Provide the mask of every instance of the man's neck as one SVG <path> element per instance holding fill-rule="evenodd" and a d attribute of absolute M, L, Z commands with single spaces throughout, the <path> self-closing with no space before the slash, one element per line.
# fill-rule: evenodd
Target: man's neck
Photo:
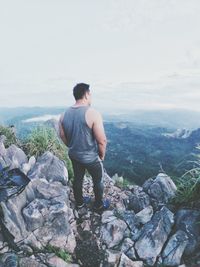
<path fill-rule="evenodd" d="M 78 102 L 78 101 L 72 106 L 89 106 L 89 104 L 81 102 Z"/>

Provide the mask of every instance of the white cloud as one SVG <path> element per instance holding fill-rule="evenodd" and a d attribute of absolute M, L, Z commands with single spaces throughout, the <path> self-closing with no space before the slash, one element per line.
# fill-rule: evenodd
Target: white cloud
<path fill-rule="evenodd" d="M 38 122 L 44 122 L 50 120 L 52 120 L 53 119 L 58 121 L 60 117 L 60 115 L 53 115 L 47 114 L 45 115 L 36 117 L 29 119 L 28 119 L 21 121 L 25 123 Z"/>

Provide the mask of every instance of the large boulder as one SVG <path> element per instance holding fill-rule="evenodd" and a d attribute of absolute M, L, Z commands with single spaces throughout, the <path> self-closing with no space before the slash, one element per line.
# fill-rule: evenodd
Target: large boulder
<path fill-rule="evenodd" d="M 48 151 L 43 154 L 43 155 L 39 157 L 36 163 L 32 169 L 28 172 L 28 175 L 30 179 L 41 178 L 45 178 L 50 182 L 54 181 L 58 181 L 62 183 L 64 185 L 66 185 L 68 180 L 68 172 L 63 161 L 59 160 L 56 156 L 51 153 L 51 152 Z"/>
<path fill-rule="evenodd" d="M 146 207 L 150 205 L 150 197 L 144 191 L 142 187 L 138 186 L 133 186 L 131 190 L 131 193 L 129 197 L 126 201 L 126 205 L 128 209 L 132 210 L 136 213 L 142 210 Z"/>
<path fill-rule="evenodd" d="M 140 237 L 139 238 L 135 244 L 135 248 L 140 258 L 146 262 L 149 266 L 153 266 L 155 264 L 157 257 L 160 253 L 169 235 L 173 225 L 174 221 L 174 216 L 172 212 L 164 206 L 161 210 L 156 212 L 152 218 L 152 220 L 148 222 L 143 226 Z"/>
<path fill-rule="evenodd" d="M 130 235 L 133 240 L 137 240 L 138 236 L 140 232 L 139 229 L 139 225 L 136 220 L 135 214 L 133 210 L 126 210 L 118 213 L 120 214 L 116 216 L 120 216 L 122 220 L 126 223 L 130 232 Z M 117 212 L 116 213 L 117 215 Z"/>
<path fill-rule="evenodd" d="M 144 224 L 151 220 L 151 219 L 153 215 L 153 210 L 152 206 L 148 206 L 146 207 L 135 215 L 135 219 L 137 224 Z"/>
<path fill-rule="evenodd" d="M 197 250 L 200 246 L 200 212 L 199 210 L 185 209 L 181 209 L 176 213 L 175 218 L 175 226 L 176 230 L 180 230 L 184 231 L 187 235 L 189 239 L 184 253 L 189 256 L 190 255 Z"/>
<path fill-rule="evenodd" d="M 128 229 L 127 230 L 127 225 L 122 219 L 115 217 L 113 212 L 107 211 L 105 211 L 103 216 L 102 219 L 102 224 L 100 234 L 101 232 L 101 237 L 102 243 L 103 243 L 108 247 L 106 248 L 111 248 L 115 247 L 120 244 L 120 243 L 123 239 Z"/>
<path fill-rule="evenodd" d="M 143 184 L 143 188 L 146 193 L 150 196 L 152 204 L 155 208 L 158 208 L 160 206 L 167 204 L 170 199 L 174 197 L 177 190 L 177 187 L 169 176 L 163 173 L 159 173 L 155 179 L 150 178 Z"/>
<path fill-rule="evenodd" d="M 181 264 L 181 259 L 184 252 L 186 246 L 188 242 L 188 238 L 187 234 L 183 231 L 182 230 L 178 230 L 168 241 L 166 246 L 163 252 L 162 253 L 162 264 L 165 266 L 176 266 Z"/>
<path fill-rule="evenodd" d="M 28 159 L 26 155 L 23 151 L 22 149 L 13 144 L 6 149 L 3 143 L 4 142 L 0 142 L 0 163 L 1 163 L 3 167 L 9 167 L 9 169 L 13 169 L 17 168 L 22 169 L 23 164 L 27 163 L 28 161 Z"/>
<path fill-rule="evenodd" d="M 73 253 L 76 243 L 74 233 L 75 230 L 74 225 L 74 217 L 72 209 L 69 206 L 69 189 L 67 186 L 63 186 L 60 182 L 54 182 L 50 183 L 45 179 L 32 179 L 23 191 L 17 195 L 12 196 L 6 201 L 0 202 L 3 218 L 1 218 L 2 223 L 7 232 L 12 239 L 14 244 L 19 248 L 24 244 L 36 249 L 41 249 L 49 245 L 61 248 Z"/>

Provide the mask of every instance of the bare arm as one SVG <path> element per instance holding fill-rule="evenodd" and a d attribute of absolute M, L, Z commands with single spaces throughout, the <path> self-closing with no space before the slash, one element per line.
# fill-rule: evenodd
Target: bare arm
<path fill-rule="evenodd" d="M 98 145 L 98 150 L 99 156 L 103 161 L 105 156 L 106 150 L 107 140 L 104 129 L 102 117 L 100 113 L 96 111 L 95 113 L 93 126 L 92 130 L 93 128 L 94 135 Z"/>
<path fill-rule="evenodd" d="M 59 131 L 60 137 L 64 144 L 67 145 L 67 141 L 64 131 L 62 123 L 63 117 L 63 115 L 61 115 L 59 122 Z"/>

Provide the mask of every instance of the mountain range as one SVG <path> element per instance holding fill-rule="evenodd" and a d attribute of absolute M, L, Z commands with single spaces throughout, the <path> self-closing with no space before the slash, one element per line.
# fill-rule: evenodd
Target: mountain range
<path fill-rule="evenodd" d="M 200 142 L 200 125 L 198 125 L 199 113 L 183 110 L 171 110 L 169 111 L 135 111 L 131 113 L 107 114 L 102 113 L 103 115 L 105 130 L 108 140 L 107 151 L 104 163 L 107 173 L 111 176 L 117 173 L 130 181 L 141 185 L 146 179 L 155 175 L 162 169 L 175 178 L 180 176 L 190 168 L 193 167 L 193 162 L 198 152 L 196 148 Z M 30 108 L 23 107 L 19 108 L 0 108 L 0 123 L 7 125 L 15 125 L 18 137 L 25 140 L 35 126 L 47 126 L 54 127 L 59 116 L 65 109 L 64 107 L 50 108 L 34 107 Z"/>

